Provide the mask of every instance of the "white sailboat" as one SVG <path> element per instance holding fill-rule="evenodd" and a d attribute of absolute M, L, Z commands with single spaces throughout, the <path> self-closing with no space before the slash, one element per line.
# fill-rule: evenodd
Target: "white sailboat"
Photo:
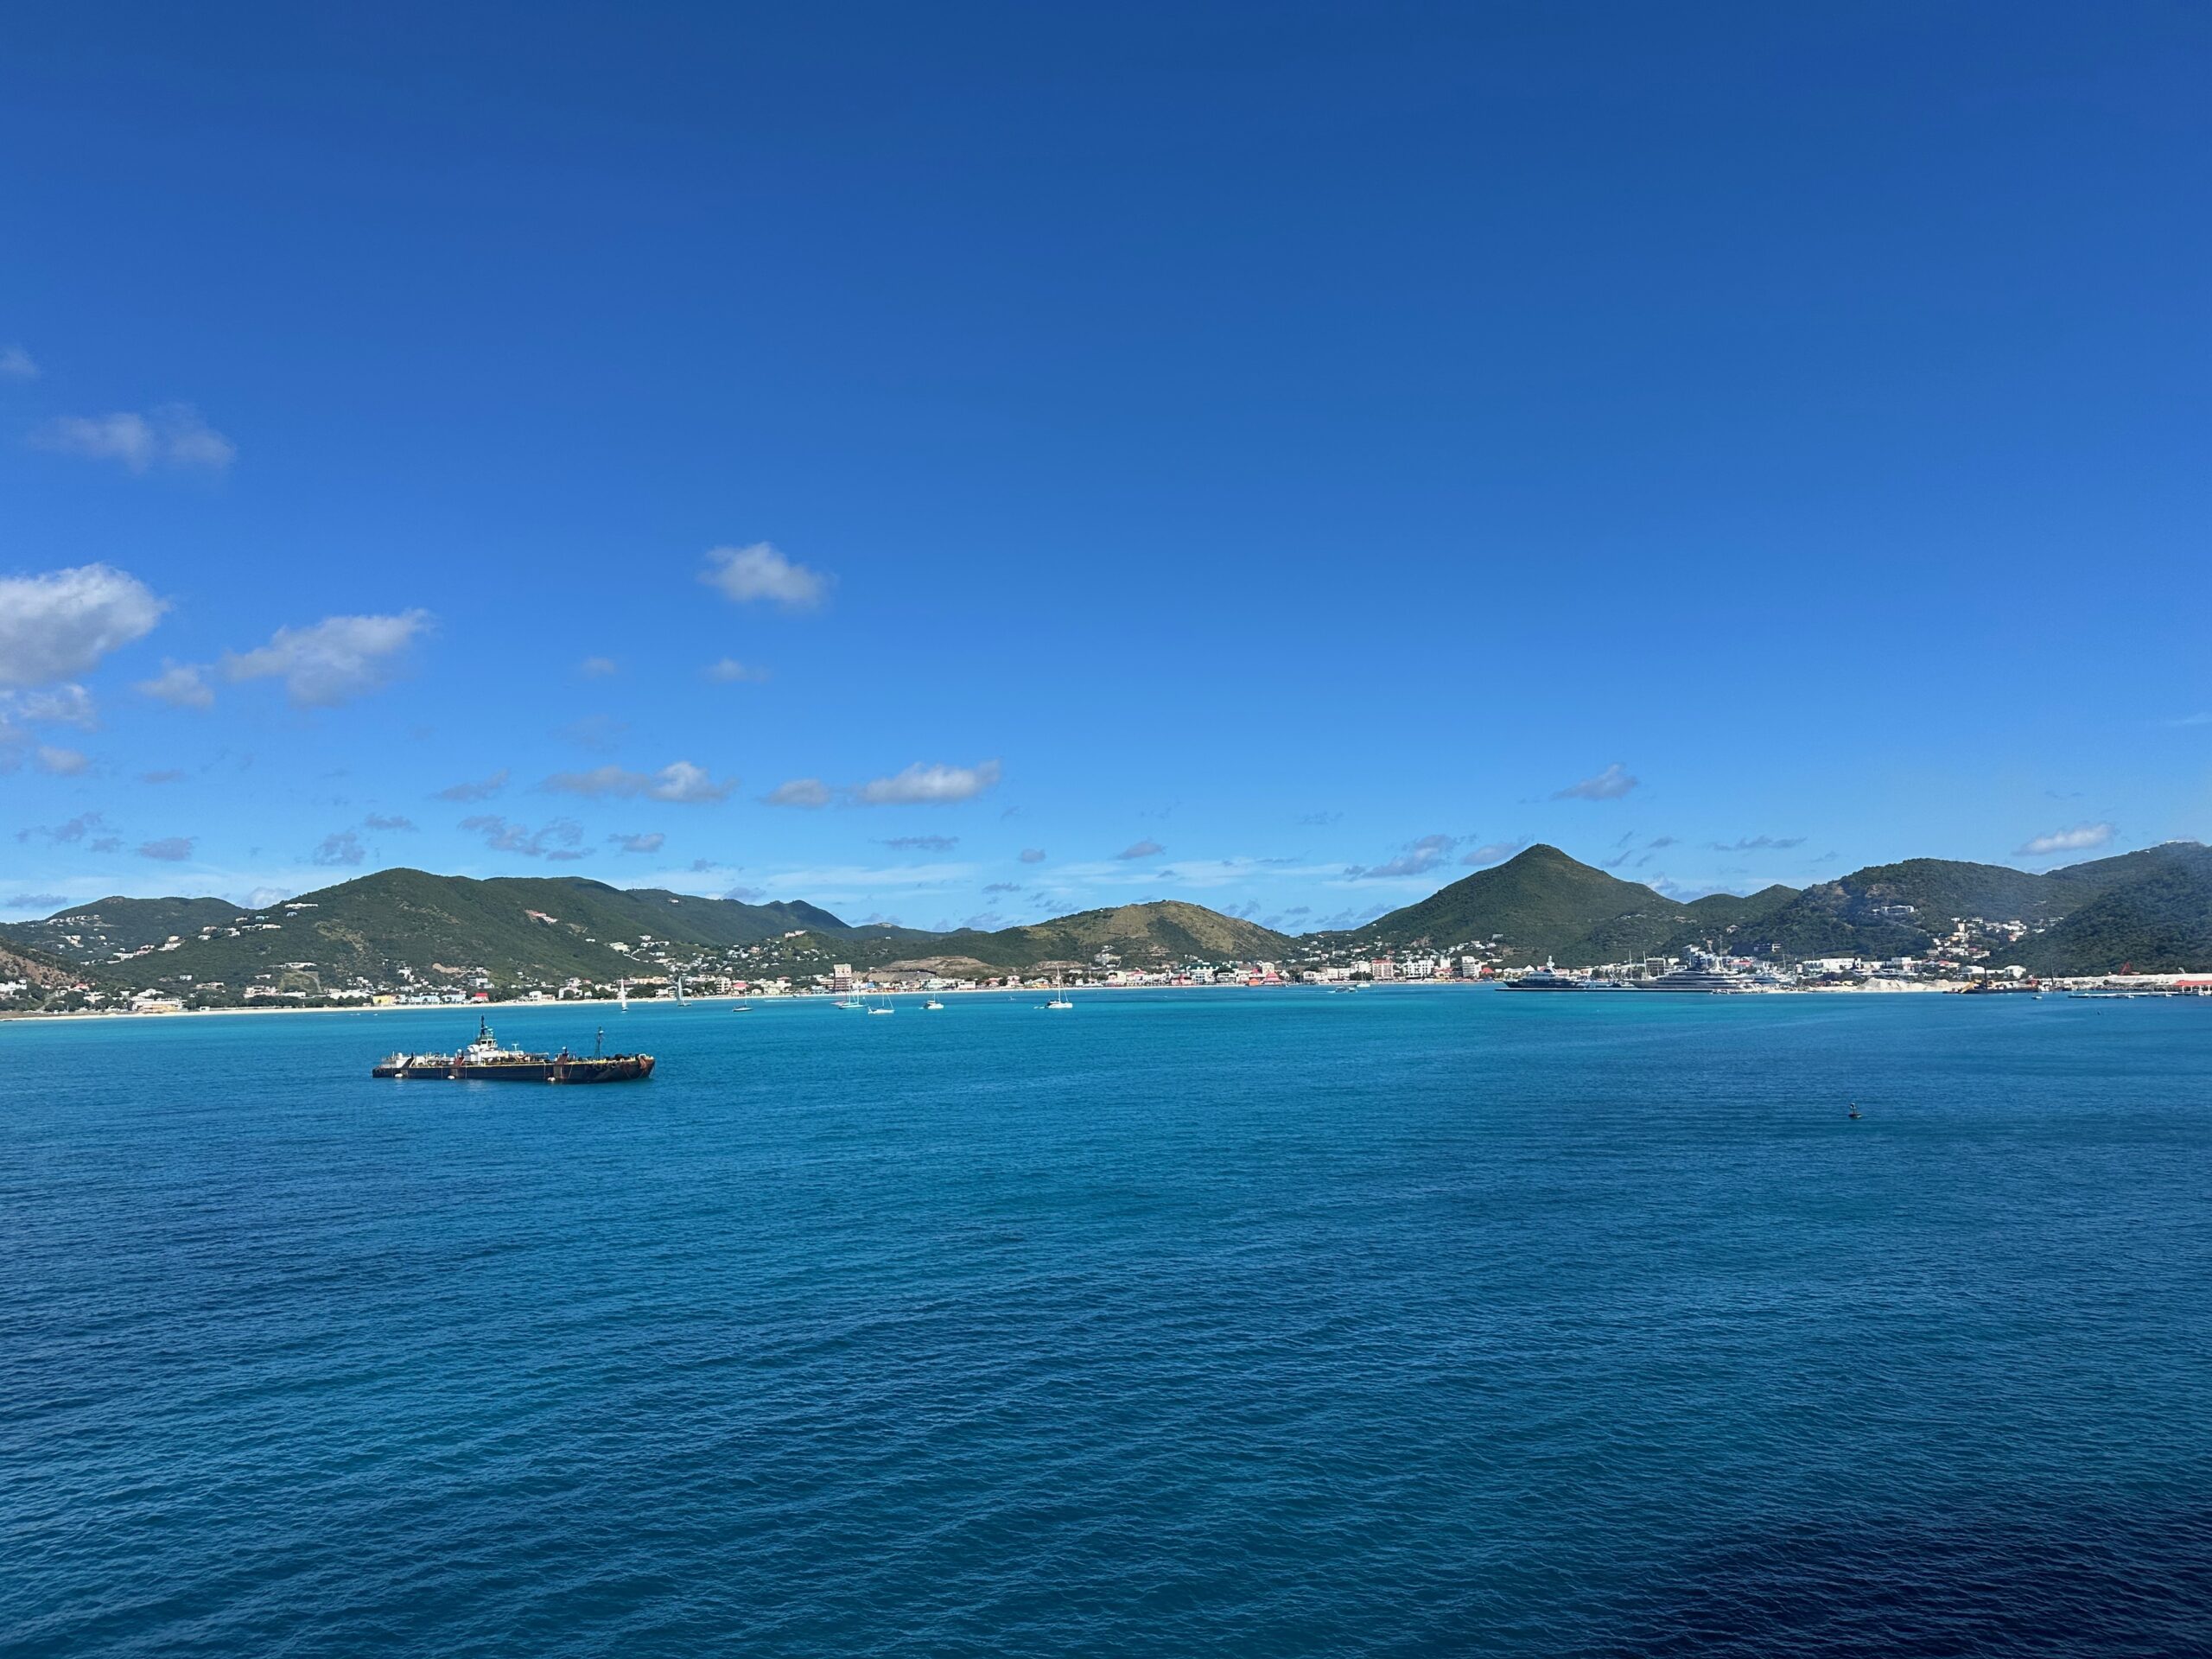
<path fill-rule="evenodd" d="M 626 976 L 618 982 L 618 1003 L 620 1010 L 627 1013 Z"/>

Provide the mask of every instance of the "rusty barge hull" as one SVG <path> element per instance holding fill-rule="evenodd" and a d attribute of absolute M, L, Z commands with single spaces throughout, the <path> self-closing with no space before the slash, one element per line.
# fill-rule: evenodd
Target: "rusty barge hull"
<path fill-rule="evenodd" d="M 650 1055 L 556 1058 L 491 1064 L 439 1064 L 417 1061 L 373 1066 L 371 1076 L 381 1078 L 574 1084 L 591 1084 L 643 1080 L 651 1077 L 656 1061 Z"/>

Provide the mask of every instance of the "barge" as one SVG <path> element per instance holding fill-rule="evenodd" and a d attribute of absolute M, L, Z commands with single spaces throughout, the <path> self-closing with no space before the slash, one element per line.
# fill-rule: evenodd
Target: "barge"
<path fill-rule="evenodd" d="M 603 1053 L 603 1029 L 592 1056 L 574 1055 L 565 1049 L 553 1055 L 502 1048 L 486 1020 L 480 1019 L 478 1039 L 453 1053 L 393 1053 L 372 1068 L 373 1078 L 537 1082 L 556 1084 L 587 1084 L 642 1080 L 651 1077 L 656 1061 L 651 1054 Z"/>

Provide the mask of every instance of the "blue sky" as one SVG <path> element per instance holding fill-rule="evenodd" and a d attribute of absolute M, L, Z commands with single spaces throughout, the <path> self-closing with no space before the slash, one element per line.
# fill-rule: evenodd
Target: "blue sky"
<path fill-rule="evenodd" d="M 47 9 L 11 17 L 0 60 L 0 915 L 117 893 L 289 893 L 391 864 L 800 899 L 924 926 L 1178 896 L 1300 929 L 1395 907 L 1535 839 L 1681 893 L 1811 880 L 1922 853 L 2042 866 L 2212 830 L 2212 671 L 2207 669 L 2212 22 L 2182 5 L 1761 7 L 410 7 Z"/>

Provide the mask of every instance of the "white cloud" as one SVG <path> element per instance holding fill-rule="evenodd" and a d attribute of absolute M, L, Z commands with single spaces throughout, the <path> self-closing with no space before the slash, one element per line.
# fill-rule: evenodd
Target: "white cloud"
<path fill-rule="evenodd" d="M 1134 842 L 1116 855 L 1118 860 L 1128 861 L 1154 857 L 1165 851 L 1163 845 L 1156 841 L 1147 838 Z"/>
<path fill-rule="evenodd" d="M 849 791 L 849 798 L 858 804 L 949 804 L 969 800 L 991 788 L 1001 779 L 1001 764 L 995 759 L 969 767 L 916 763 L 894 775 L 861 784 Z"/>
<path fill-rule="evenodd" d="M 736 659 L 725 657 L 703 670 L 705 677 L 713 682 L 721 683 L 753 683 L 764 682 L 771 677 L 766 669 L 741 663 Z"/>
<path fill-rule="evenodd" d="M 333 616 L 308 626 L 279 628 L 267 645 L 245 652 L 226 654 L 221 666 L 232 682 L 274 677 L 283 679 L 289 700 L 299 707 L 330 707 L 379 688 L 396 673 L 402 653 L 429 625 L 428 612 L 416 609 L 396 614 Z"/>
<path fill-rule="evenodd" d="M 42 371 L 21 344 L 12 344 L 0 349 L 0 378 L 26 381 L 39 378 Z"/>
<path fill-rule="evenodd" d="M 0 720 L 19 720 L 35 724 L 61 724 L 88 731 L 99 728 L 96 702 L 82 685 L 68 683 L 30 693 L 0 692 Z"/>
<path fill-rule="evenodd" d="M 819 779 L 804 778 L 787 781 L 771 791 L 763 799 L 769 804 L 813 809 L 825 806 L 831 798 L 831 790 Z"/>
<path fill-rule="evenodd" d="M 39 769 L 51 775 L 66 776 L 79 774 L 87 769 L 90 761 L 82 753 L 71 749 L 40 744 L 35 751 L 35 760 Z"/>
<path fill-rule="evenodd" d="M 766 600 L 792 609 L 809 608 L 819 603 L 827 593 L 828 581 L 822 574 L 793 562 L 766 541 L 742 547 L 723 546 L 710 549 L 706 556 L 709 568 L 700 579 L 737 602 Z"/>
<path fill-rule="evenodd" d="M 950 852 L 958 843 L 959 837 L 930 835 L 919 835 L 893 837 L 880 840 L 879 843 L 896 850 L 940 853 Z"/>
<path fill-rule="evenodd" d="M 2088 850 L 2107 846 L 2114 837 L 2115 826 L 2109 823 L 2101 822 L 2083 824 L 2033 837 L 2016 850 L 2016 855 L 2039 857 L 2058 853 Z"/>
<path fill-rule="evenodd" d="M 735 791 L 739 781 L 734 776 L 715 781 L 705 770 L 685 761 L 677 761 L 662 769 L 646 792 L 652 798 L 665 802 L 682 804 L 716 803 L 726 799 Z"/>
<path fill-rule="evenodd" d="M 602 655 L 585 658 L 578 665 L 578 672 L 585 677 L 593 678 L 611 677 L 619 671 L 619 664 L 612 658 Z"/>
<path fill-rule="evenodd" d="M 509 781 L 511 774 L 508 769 L 502 768 L 483 779 L 461 782 L 436 791 L 435 798 L 461 803 L 477 802 L 488 798 L 500 791 Z"/>
<path fill-rule="evenodd" d="M 180 862 L 191 859 L 196 837 L 169 836 L 149 841 L 141 844 L 137 850 L 140 856 L 157 861 Z"/>
<path fill-rule="evenodd" d="M 1045 849 L 1026 848 L 1019 853 L 1019 861 L 1027 864 L 1033 864 L 1043 862 L 1047 855 Z"/>
<path fill-rule="evenodd" d="M 32 435 L 35 446 L 52 452 L 88 459 L 118 461 L 134 474 L 143 474 L 156 467 L 223 472 L 236 457 L 236 445 L 212 427 L 188 404 L 163 405 L 147 414 L 124 410 L 98 416 L 62 416 L 48 422 Z"/>
<path fill-rule="evenodd" d="M 541 788 L 595 798 L 644 797 L 673 804 L 705 804 L 723 801 L 738 787 L 735 777 L 715 780 L 705 769 L 680 760 L 652 774 L 610 764 L 587 771 L 556 773 L 544 779 Z"/>
<path fill-rule="evenodd" d="M 658 832 L 644 833 L 617 833 L 607 836 L 608 842 L 617 846 L 622 853 L 648 855 L 658 852 L 666 841 L 664 834 Z"/>
<path fill-rule="evenodd" d="M 131 575 L 103 564 L 92 564 L 26 577 L 0 578 L 0 685 L 40 686 L 69 679 L 96 666 L 108 654 L 143 637 L 155 626 L 166 607 L 149 588 Z"/>
<path fill-rule="evenodd" d="M 207 709 L 214 704 L 214 693 L 205 681 L 205 668 L 200 664 L 165 662 L 162 673 L 151 678 L 136 683 L 134 689 L 145 696 L 179 708 Z"/>
<path fill-rule="evenodd" d="M 364 827 L 372 830 L 384 832 L 416 830 L 417 827 L 411 820 L 403 816 L 391 816 L 371 813 L 364 819 Z"/>
<path fill-rule="evenodd" d="M 1554 791 L 1553 799 L 1575 798 L 1594 800 L 1607 800 L 1621 798 L 1639 786 L 1640 779 L 1626 772 L 1624 766 L 1617 762 L 1607 766 L 1599 773 Z"/>

